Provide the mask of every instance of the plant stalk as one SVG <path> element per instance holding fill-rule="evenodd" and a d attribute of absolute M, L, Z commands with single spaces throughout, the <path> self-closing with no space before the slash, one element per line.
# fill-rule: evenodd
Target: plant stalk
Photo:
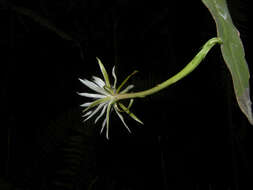
<path fill-rule="evenodd" d="M 117 94 L 115 98 L 118 100 L 124 99 L 141 98 L 151 95 L 162 90 L 166 88 L 172 84 L 180 80 L 192 72 L 201 62 L 206 56 L 207 54 L 215 44 L 222 44 L 222 40 L 220 38 L 216 37 L 214 38 L 212 38 L 206 42 L 202 48 L 196 56 L 179 72 L 167 80 L 161 83 L 150 89 L 138 92 L 133 93 Z"/>

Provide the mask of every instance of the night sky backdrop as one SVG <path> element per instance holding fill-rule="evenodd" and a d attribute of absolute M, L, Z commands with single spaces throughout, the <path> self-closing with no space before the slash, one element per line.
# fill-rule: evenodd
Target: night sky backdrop
<path fill-rule="evenodd" d="M 200 1 L 148 1 L 142 2 L 127 0 L 104 1 L 100 0 L 40 0 L 34 1 L 0 0 L 0 79 L 1 84 L 0 91 L 1 118 L 0 137 L 0 190 L 138 190 L 142 189 L 165 190 L 183 189 L 192 190 L 240 190 L 253 188 L 250 182 L 252 178 L 253 160 L 252 148 L 253 140 L 253 129 L 239 109 L 235 100 L 231 78 L 222 58 L 219 46 L 215 46 L 196 70 L 185 78 L 167 89 L 145 99 L 135 100 L 132 110 L 144 123 L 143 127 L 127 117 L 126 121 L 132 131 L 130 135 L 113 112 L 110 123 L 110 141 L 106 140 L 105 134 L 100 135 L 101 121 L 94 125 L 92 120 L 82 124 L 80 105 L 88 100 L 76 94 L 88 90 L 78 81 L 78 77 L 89 79 L 94 75 L 101 76 L 96 57 L 101 59 L 109 72 L 115 64 L 119 82 L 135 70 L 140 71 L 129 82 L 135 85 L 134 92 L 147 89 L 169 78 L 182 69 L 196 54 L 207 40 L 216 36 L 215 24 L 206 7 Z M 234 23 L 240 31 L 250 69 L 252 72 L 252 55 L 250 51 L 252 45 L 249 41 L 249 1 L 228 1 Z"/>

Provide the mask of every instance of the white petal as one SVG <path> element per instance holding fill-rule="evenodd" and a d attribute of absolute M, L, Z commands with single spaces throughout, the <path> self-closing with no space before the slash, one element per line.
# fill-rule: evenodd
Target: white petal
<path fill-rule="evenodd" d="M 107 96 L 105 95 L 98 94 L 84 93 L 78 93 L 78 95 L 91 98 L 98 98 L 99 99 L 104 98 Z"/>
<path fill-rule="evenodd" d="M 116 108 L 115 109 L 115 110 L 117 114 L 126 128 L 129 132 L 130 134 L 131 132 L 131 131 L 126 124 L 122 115 L 118 112 Z"/>
<path fill-rule="evenodd" d="M 104 114 L 107 106 L 104 106 L 101 112 L 97 118 L 96 117 L 95 124 Z"/>
<path fill-rule="evenodd" d="M 108 141 L 109 139 L 109 124 L 107 124 L 106 127 L 106 137 Z M 108 122 L 107 121 L 107 123 L 108 123 Z"/>
<path fill-rule="evenodd" d="M 104 128 L 106 124 L 107 118 L 105 118 L 103 122 L 102 127 L 100 133 L 101 134 L 102 133 Z"/>
<path fill-rule="evenodd" d="M 101 78 L 94 76 L 92 77 L 94 81 L 99 87 L 103 88 L 105 85 L 105 83 Z"/>
<path fill-rule="evenodd" d="M 92 90 L 93 90 L 101 94 L 105 94 L 106 91 L 102 88 L 93 82 L 90 81 L 86 79 L 83 80 L 79 78 L 80 81 L 86 86 Z"/>
<path fill-rule="evenodd" d="M 108 104 L 106 114 L 106 138 L 109 139 L 109 128 L 110 114 L 112 110 L 111 108 L 113 105 L 114 101 L 110 101 Z"/>
<path fill-rule="evenodd" d="M 134 86 L 135 85 L 130 85 L 128 86 L 123 90 L 119 93 L 125 93 L 132 89 Z"/>
<path fill-rule="evenodd" d="M 112 74 L 114 78 L 113 90 L 114 89 L 116 89 L 117 79 L 115 72 L 115 65 L 112 70 Z"/>
<path fill-rule="evenodd" d="M 85 117 L 91 114 L 93 112 L 91 111 L 88 112 L 81 117 Z M 85 121 L 85 120 L 84 119 L 84 121 Z"/>
<path fill-rule="evenodd" d="M 101 104 L 92 112 L 93 113 L 89 115 L 84 121 L 86 121 L 92 117 L 94 115 L 104 106 L 105 106 L 105 103 Z"/>
<path fill-rule="evenodd" d="M 81 104 L 80 107 L 86 107 L 90 106 L 93 102 L 86 102 L 88 103 Z"/>

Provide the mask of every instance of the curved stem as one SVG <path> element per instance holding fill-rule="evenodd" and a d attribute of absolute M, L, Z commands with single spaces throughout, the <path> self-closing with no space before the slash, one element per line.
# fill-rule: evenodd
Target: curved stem
<path fill-rule="evenodd" d="M 186 76 L 194 70 L 201 62 L 205 57 L 207 54 L 216 43 L 222 44 L 222 40 L 220 38 L 216 37 L 207 41 L 197 55 L 193 58 L 191 62 L 186 65 L 182 70 L 167 80 L 162 83 L 157 85 L 154 87 L 150 89 L 138 92 L 133 93 L 117 94 L 116 96 L 117 100 L 133 98 L 142 98 L 149 95 L 153 94 L 161 90 L 166 88 L 172 84 L 180 80 Z"/>

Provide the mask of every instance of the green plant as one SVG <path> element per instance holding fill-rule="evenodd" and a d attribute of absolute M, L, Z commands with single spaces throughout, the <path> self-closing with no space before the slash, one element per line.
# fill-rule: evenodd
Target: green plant
<path fill-rule="evenodd" d="M 127 80 L 123 81 L 122 85 L 116 90 L 116 83 L 117 79 L 113 68 L 114 85 L 110 85 L 109 77 L 101 61 L 98 58 L 99 65 L 104 78 L 104 80 L 95 78 L 93 82 L 81 80 L 85 85 L 100 94 L 80 93 L 81 96 L 96 98 L 93 102 L 82 104 L 83 107 L 88 107 L 82 111 L 87 113 L 83 116 L 88 116 L 85 121 L 93 116 L 101 109 L 102 109 L 101 113 L 96 121 L 106 112 L 106 116 L 102 126 L 102 131 L 106 124 L 106 137 L 109 138 L 109 122 L 111 109 L 113 108 L 116 112 L 125 126 L 130 131 L 125 122 L 120 112 L 124 112 L 140 123 L 143 123 L 129 110 L 135 97 L 136 98 L 143 98 L 166 88 L 172 84 L 175 83 L 183 78 L 193 71 L 201 62 L 216 43 L 220 44 L 222 54 L 225 62 L 232 76 L 235 94 L 241 111 L 246 115 L 250 123 L 253 124 L 253 120 L 251 108 L 251 103 L 249 93 L 249 72 L 246 61 L 244 57 L 244 51 L 242 43 L 239 36 L 239 33 L 233 24 L 227 5 L 225 0 L 201 0 L 206 5 L 216 22 L 217 28 L 217 33 L 218 37 L 208 40 L 196 56 L 182 70 L 172 77 L 150 89 L 139 92 L 128 93 L 129 89 L 119 92 L 121 88 Z M 124 106 L 120 101 L 124 99 L 130 99 L 130 103 L 128 107 Z M 96 106 L 98 107 L 93 111 L 89 111 Z M 134 86 L 128 86 L 132 88 Z"/>

